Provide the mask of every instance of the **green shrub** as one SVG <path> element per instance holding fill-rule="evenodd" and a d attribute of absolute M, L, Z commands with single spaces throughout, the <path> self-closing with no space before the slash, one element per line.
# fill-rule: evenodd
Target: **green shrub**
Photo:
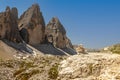
<path fill-rule="evenodd" d="M 33 62 L 29 62 L 23 61 L 20 63 L 20 68 L 24 68 L 22 67 L 26 68 L 29 68 L 34 67 L 34 63 Z"/>
<path fill-rule="evenodd" d="M 49 78 L 54 79 L 56 79 L 58 76 L 58 65 L 55 65 L 57 66 L 53 66 L 52 69 L 51 67 L 48 73 L 49 77 Z"/>

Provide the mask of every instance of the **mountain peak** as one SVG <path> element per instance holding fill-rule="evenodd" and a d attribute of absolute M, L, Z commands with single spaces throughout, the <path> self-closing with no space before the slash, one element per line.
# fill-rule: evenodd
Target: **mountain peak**
<path fill-rule="evenodd" d="M 44 37 L 45 25 L 44 19 L 41 12 L 40 11 L 39 5 L 37 4 L 33 4 L 32 6 L 25 11 L 22 15 L 19 20 L 19 27 L 21 34 L 22 38 L 23 36 L 23 40 L 24 40 L 28 43 L 34 45 L 34 44 L 38 44 L 44 41 Z M 23 34 L 24 31 L 26 34 Z"/>
<path fill-rule="evenodd" d="M 49 22 L 47 25 L 47 27 L 52 29 L 56 29 L 62 33 L 63 35 L 66 34 L 66 31 L 64 27 L 61 23 L 59 19 L 57 17 L 53 17 Z"/>
<path fill-rule="evenodd" d="M 11 8 L 7 6 L 5 12 L 0 13 L 0 39 L 6 39 L 13 42 L 21 42 L 22 41 L 20 36 L 18 28 L 17 19 L 15 17 L 19 16 L 17 14 L 13 14 L 14 12 L 13 11 L 15 10 L 11 9 L 9 9 Z"/>

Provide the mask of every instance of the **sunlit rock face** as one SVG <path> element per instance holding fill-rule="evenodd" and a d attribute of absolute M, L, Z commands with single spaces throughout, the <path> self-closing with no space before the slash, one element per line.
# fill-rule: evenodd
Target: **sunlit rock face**
<path fill-rule="evenodd" d="M 44 42 L 45 37 L 44 32 L 45 34 L 45 24 L 41 11 L 40 13 L 40 9 L 38 5 L 39 4 L 35 4 L 31 6 L 28 10 L 24 12 L 22 16 L 20 17 L 19 22 L 19 26 L 20 32 L 22 37 L 25 42 L 30 44 L 33 45 L 38 44 Z"/>
<path fill-rule="evenodd" d="M 70 40 L 67 38 L 66 34 L 66 30 L 65 29 L 61 23 L 58 18 L 54 17 L 49 21 L 48 25 L 47 23 L 46 31 L 46 35 L 48 42 L 52 43 L 55 47 L 62 48 L 68 47 L 72 48 L 72 44 Z"/>
<path fill-rule="evenodd" d="M 11 9 L 8 7 L 7 7 L 5 12 L 1 12 L 0 15 L 0 39 L 6 39 L 13 42 L 22 42 L 22 38 L 20 36 L 17 22 L 18 14 L 17 15 L 18 11 L 17 13 L 17 8 L 13 8 Z"/>
<path fill-rule="evenodd" d="M 82 45 L 78 45 L 76 48 L 76 50 L 78 54 L 82 53 L 86 53 L 85 50 L 85 49 Z"/>

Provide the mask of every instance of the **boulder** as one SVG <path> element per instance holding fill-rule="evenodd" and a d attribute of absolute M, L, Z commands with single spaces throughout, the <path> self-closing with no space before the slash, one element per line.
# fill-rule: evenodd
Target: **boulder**
<path fill-rule="evenodd" d="M 76 48 L 76 50 L 78 54 L 82 53 L 86 53 L 85 48 L 84 49 L 83 45 L 78 45 Z"/>
<path fill-rule="evenodd" d="M 21 16 L 19 20 L 19 26 L 18 24 L 20 32 L 20 33 L 22 37 L 25 42 L 30 44 L 33 45 L 39 44 L 43 42 L 44 42 L 45 36 L 44 34 L 45 30 L 45 24 L 44 19 L 42 15 L 42 12 L 40 12 L 40 8 L 39 8 L 38 4 L 34 4 L 29 8 L 28 9 L 28 10 L 24 12 Z"/>
<path fill-rule="evenodd" d="M 18 15 L 13 12 L 16 12 L 17 14 L 17 8 L 9 9 L 11 8 L 7 7 L 5 12 L 1 12 L 0 15 L 0 39 L 6 39 L 13 42 L 18 42 L 16 43 L 21 42 L 22 42 L 22 38 L 20 36 L 17 22 L 17 19 L 16 19 Z"/>

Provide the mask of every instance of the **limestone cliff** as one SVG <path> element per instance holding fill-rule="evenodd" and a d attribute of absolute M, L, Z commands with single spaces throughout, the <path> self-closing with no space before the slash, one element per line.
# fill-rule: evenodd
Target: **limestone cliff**
<path fill-rule="evenodd" d="M 0 39 L 6 39 L 13 42 L 22 42 L 22 38 L 20 36 L 17 22 L 17 17 L 18 15 L 14 13 L 17 13 L 17 9 L 15 8 L 9 9 L 11 8 L 7 7 L 5 12 L 1 12 L 0 15 Z"/>
<path fill-rule="evenodd" d="M 54 17 L 53 17 L 47 25 L 46 28 L 46 35 L 48 42 L 52 43 L 55 47 L 62 48 L 68 47 L 73 48 L 72 45 L 71 40 L 70 42 L 70 38 L 69 40 L 68 37 L 66 35 L 66 31 L 62 24 L 61 23 L 58 18 Z"/>
<path fill-rule="evenodd" d="M 44 41 L 44 35 L 45 27 L 45 23 L 42 15 L 42 11 L 41 13 L 40 10 L 39 5 L 35 4 L 31 6 L 28 10 L 24 12 L 22 16 L 20 17 L 19 21 L 19 25 L 20 33 L 22 37 L 25 42 L 30 44 L 33 45 L 41 43 Z"/>
<path fill-rule="evenodd" d="M 24 50 L 28 52 L 33 53 L 32 49 L 29 48 L 29 50 L 26 48 L 28 48 L 26 44 L 26 43 L 31 45 L 40 51 L 47 54 L 59 55 L 72 54 L 72 55 L 77 53 L 75 51 L 73 48 L 72 44 L 70 40 L 66 35 L 66 31 L 64 27 L 61 23 L 58 18 L 53 17 L 47 25 L 45 28 L 45 22 L 41 12 L 38 4 L 34 4 L 29 8 L 21 15 L 19 19 L 18 18 L 18 11 L 15 7 L 11 9 L 8 7 L 7 7 L 5 12 L 0 13 L 0 39 L 10 40 L 7 42 L 8 41 L 5 41 L 8 45 L 14 47 L 15 49 Z M 21 42 L 21 45 L 17 44 L 15 44 L 18 46 L 16 46 L 12 45 L 9 44 L 9 41 L 20 43 L 18 42 Z M 13 42 L 12 44 L 14 44 Z"/>

